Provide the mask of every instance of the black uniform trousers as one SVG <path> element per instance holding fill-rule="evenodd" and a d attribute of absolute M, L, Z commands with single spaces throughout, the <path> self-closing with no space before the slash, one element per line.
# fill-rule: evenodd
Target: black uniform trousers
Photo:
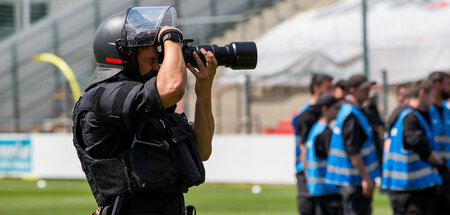
<path fill-rule="evenodd" d="M 296 173 L 297 183 L 297 187 L 298 191 L 297 200 L 298 211 L 303 215 L 314 215 L 315 210 L 315 206 L 313 197 L 311 197 L 307 189 L 306 182 L 306 178 L 304 174 L 304 171 Z"/>
<path fill-rule="evenodd" d="M 440 187 L 438 197 L 436 201 L 435 208 L 435 215 L 449 215 L 450 213 L 450 180 L 448 172 L 444 175 L 440 174 L 443 178 L 443 185 Z"/>
<path fill-rule="evenodd" d="M 339 194 L 340 194 L 342 198 L 343 214 L 348 215 L 370 215 L 372 214 L 372 210 L 371 206 L 372 198 L 368 198 L 362 195 L 362 187 L 360 186 L 340 186 L 339 189 Z"/>
<path fill-rule="evenodd" d="M 395 191 L 389 190 L 387 191 L 392 209 L 394 215 L 430 215 L 434 213 L 436 201 L 438 196 L 438 187 L 434 186 L 425 189 L 412 191 Z"/>
<path fill-rule="evenodd" d="M 184 199 L 183 193 L 147 193 L 143 192 L 141 193 L 137 193 L 132 196 L 127 196 L 124 201 L 121 211 L 120 215 L 184 215 L 185 208 Z"/>
<path fill-rule="evenodd" d="M 343 213 L 342 203 L 342 199 L 340 195 L 336 194 L 331 194 L 333 195 L 327 195 L 316 197 L 314 197 L 315 211 L 315 215 L 342 215 Z"/>

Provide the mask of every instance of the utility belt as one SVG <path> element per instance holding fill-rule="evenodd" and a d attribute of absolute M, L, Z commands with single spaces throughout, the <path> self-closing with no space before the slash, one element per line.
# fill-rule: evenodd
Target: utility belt
<path fill-rule="evenodd" d="M 174 114 L 166 119 L 151 119 L 142 124 L 135 135 L 131 148 L 117 158 L 103 159 L 97 159 L 88 155 L 85 150 L 77 144 L 75 144 L 81 163 L 91 189 L 99 206 L 109 206 L 113 204 L 117 196 L 129 191 L 131 195 L 136 191 L 173 192 L 187 192 L 189 187 L 203 183 L 205 179 L 205 171 L 192 130 L 184 114 Z"/>

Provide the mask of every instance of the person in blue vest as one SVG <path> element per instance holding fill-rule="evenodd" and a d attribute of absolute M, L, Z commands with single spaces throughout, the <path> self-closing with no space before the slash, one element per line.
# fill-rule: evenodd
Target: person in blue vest
<path fill-rule="evenodd" d="M 432 131 L 434 135 L 439 148 L 441 154 L 447 161 L 447 167 L 450 167 L 450 102 L 446 100 L 448 100 L 450 96 L 450 74 L 443 72 L 432 72 L 427 78 L 433 83 L 433 87 L 435 91 L 435 100 L 433 104 L 430 109 L 430 114 L 432 125 Z"/>
<path fill-rule="evenodd" d="M 388 118 L 385 125 L 384 138 L 384 145 L 387 145 L 390 141 L 389 135 L 393 125 L 394 125 L 400 114 L 405 110 L 409 108 L 408 99 L 409 101 L 410 88 L 410 84 L 402 84 L 397 86 L 396 93 L 397 100 L 398 104 L 396 108 L 393 110 L 391 114 Z"/>
<path fill-rule="evenodd" d="M 313 197 L 315 205 L 315 215 L 339 215 L 343 214 L 341 197 L 338 193 L 338 187 L 334 185 L 325 183 L 325 179 L 327 160 L 332 131 L 329 126 L 330 122 L 335 119 L 341 103 L 332 95 L 327 93 L 319 96 L 315 106 L 320 109 L 320 118 L 313 126 L 310 131 L 306 142 L 306 170 L 305 174 L 307 181 L 307 186 L 309 194 Z"/>
<path fill-rule="evenodd" d="M 380 176 L 380 172 L 375 147 L 373 142 L 372 133 L 369 122 L 362 112 L 362 105 L 368 97 L 369 91 L 371 84 L 364 75 L 353 75 L 346 81 L 348 88 L 349 98 L 349 102 L 341 106 L 336 119 L 336 125 L 333 129 L 327 165 L 326 182 L 339 186 L 339 192 L 342 197 L 344 214 L 356 214 L 360 215 L 365 214 L 371 214 L 371 206 L 372 196 L 375 186 L 374 179 Z"/>
<path fill-rule="evenodd" d="M 378 109 L 379 96 L 378 95 L 377 88 L 378 88 L 375 82 L 372 82 L 372 86 L 369 92 L 369 98 L 365 102 L 362 109 L 364 114 L 368 120 L 370 125 L 372 129 L 372 136 L 373 140 L 377 153 L 377 160 L 378 158 L 380 169 L 382 165 L 382 160 L 383 142 L 382 138 L 384 133 L 385 128 L 385 124 L 381 118 Z"/>
<path fill-rule="evenodd" d="M 428 111 L 433 101 L 433 94 L 431 82 L 426 80 L 414 84 L 411 88 L 410 95 L 408 102 L 409 107 L 401 113 L 392 127 L 389 137 L 390 141 L 385 146 L 385 153 L 383 165 L 383 174 L 381 187 L 386 190 L 389 196 L 391 206 L 395 215 L 410 214 L 432 214 L 435 207 L 435 202 L 438 196 L 438 191 L 439 187 L 442 183 L 442 179 L 439 173 L 448 171 L 445 165 L 445 160 L 436 152 L 437 146 L 434 141 L 430 126 L 430 118 Z"/>
<path fill-rule="evenodd" d="M 446 101 L 450 98 L 450 74 L 441 71 L 431 72 L 428 78 L 432 83 L 435 91 L 434 102 L 429 111 L 431 122 L 431 129 L 441 157 L 445 158 L 447 167 L 450 167 L 450 101 Z M 442 176 L 444 180 L 441 188 L 439 197 L 437 201 L 436 214 L 448 214 L 450 210 L 450 182 L 448 174 Z"/>
<path fill-rule="evenodd" d="M 314 74 L 311 80 L 310 87 L 311 97 L 309 101 L 292 120 L 296 142 L 296 148 L 295 152 L 296 160 L 296 168 L 297 188 L 298 192 L 297 199 L 298 212 L 303 215 L 314 215 L 314 203 L 306 187 L 306 180 L 304 173 L 305 154 L 306 150 L 304 144 L 308 134 L 312 126 L 319 118 L 319 112 L 314 105 L 319 96 L 323 93 L 330 93 L 332 90 L 332 77 L 324 74 Z"/>

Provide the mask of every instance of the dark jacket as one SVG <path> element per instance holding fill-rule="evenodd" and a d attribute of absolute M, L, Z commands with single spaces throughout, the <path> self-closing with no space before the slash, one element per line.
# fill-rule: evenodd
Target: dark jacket
<path fill-rule="evenodd" d="M 186 192 L 189 187 L 203 183 L 205 175 L 203 166 L 192 129 L 184 114 L 178 114 L 174 112 L 176 106 L 164 109 L 161 103 L 156 86 L 156 76 L 144 83 L 129 79 L 126 75 L 120 73 L 116 76 L 89 88 L 86 93 L 75 105 L 73 118 L 74 122 L 74 143 L 84 171 L 99 206 L 111 205 L 117 195 L 127 194 L 129 199 L 139 197 L 141 201 L 132 202 L 143 202 L 143 205 L 133 205 L 134 209 L 145 208 L 150 204 L 142 198 L 154 199 L 162 193 L 173 193 L 175 198 L 179 199 L 182 192 Z M 175 202 L 185 202 L 177 200 Z"/>

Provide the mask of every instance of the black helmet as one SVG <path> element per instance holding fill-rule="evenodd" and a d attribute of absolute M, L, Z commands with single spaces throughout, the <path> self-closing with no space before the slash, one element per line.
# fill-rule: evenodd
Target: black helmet
<path fill-rule="evenodd" d="M 122 64 L 122 59 L 118 52 L 117 53 L 116 43 L 122 36 L 122 30 L 125 24 L 126 12 L 123 12 L 116 14 L 109 17 L 101 23 L 96 32 L 93 44 L 93 49 L 95 58 L 98 66 L 103 67 L 116 68 L 123 69 L 124 67 Z"/>
<path fill-rule="evenodd" d="M 139 68 L 136 55 L 136 47 L 147 46 L 154 45 L 158 33 L 161 26 L 175 26 L 176 18 L 176 9 L 170 6 L 162 7 L 136 7 L 130 8 L 125 12 L 118 13 L 109 17 L 101 23 L 96 32 L 93 45 L 93 49 L 95 57 L 97 63 L 97 67 L 86 90 L 98 83 L 102 82 L 114 76 L 123 70 L 127 72 L 132 77 L 140 77 Z"/>

